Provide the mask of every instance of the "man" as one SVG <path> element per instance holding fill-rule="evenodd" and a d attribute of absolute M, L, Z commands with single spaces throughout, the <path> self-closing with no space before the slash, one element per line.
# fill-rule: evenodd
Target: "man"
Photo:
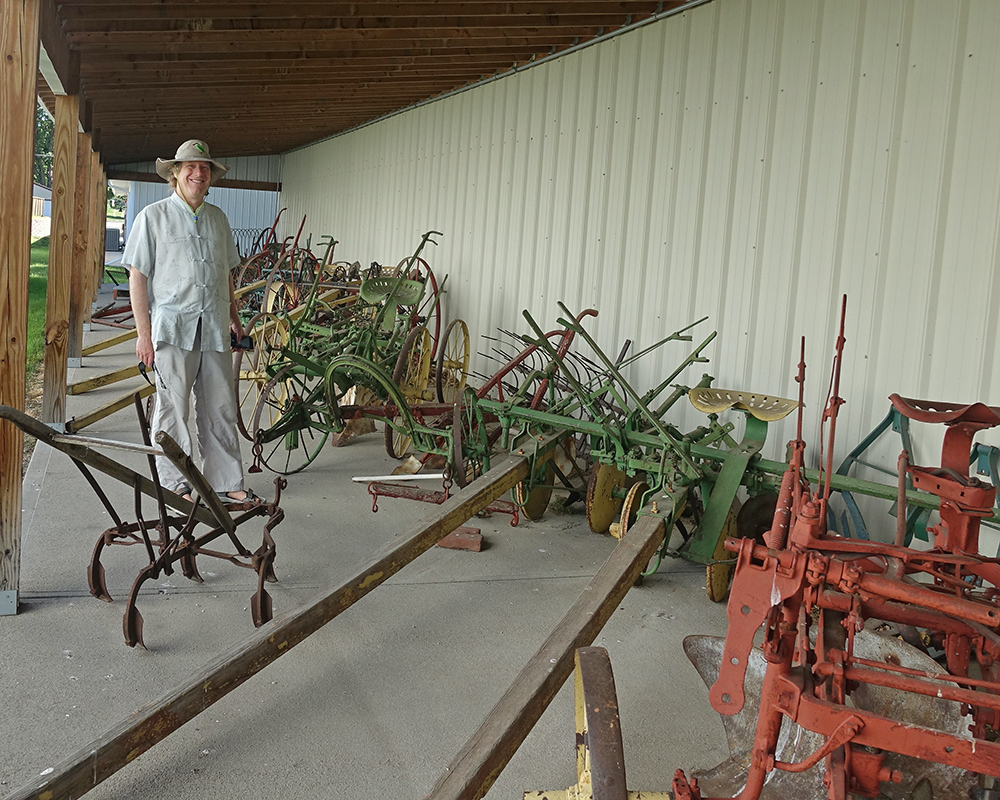
<path fill-rule="evenodd" d="M 223 501 L 243 502 L 256 499 L 251 491 L 243 489 L 243 468 L 236 428 L 237 410 L 229 334 L 243 338 L 230 271 L 241 262 L 227 217 L 220 208 L 204 201 L 212 182 L 222 177 L 229 169 L 211 157 L 205 142 L 191 139 L 180 146 L 173 159 L 157 159 L 156 172 L 170 183 L 172 195 L 141 210 L 134 222 L 121 260 L 129 269 L 130 296 L 138 334 L 136 352 L 140 361 L 156 373 L 157 398 L 152 421 L 153 432 L 166 431 L 188 455 L 192 453 L 188 424 L 191 394 L 193 390 L 198 444 L 203 474 Z M 157 472 L 163 487 L 190 498 L 191 488 L 174 465 L 164 455 L 157 458 Z"/>

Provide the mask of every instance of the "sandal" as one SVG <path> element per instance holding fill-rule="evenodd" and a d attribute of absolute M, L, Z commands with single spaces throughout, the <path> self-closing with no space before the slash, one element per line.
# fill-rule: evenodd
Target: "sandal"
<path fill-rule="evenodd" d="M 244 491 L 245 497 L 241 499 L 231 497 L 229 492 L 218 492 L 217 495 L 222 502 L 226 504 L 238 504 L 249 503 L 258 504 L 263 502 L 261 498 L 254 493 L 252 489 L 248 488 L 239 490 L 233 490 L 233 492 Z"/>

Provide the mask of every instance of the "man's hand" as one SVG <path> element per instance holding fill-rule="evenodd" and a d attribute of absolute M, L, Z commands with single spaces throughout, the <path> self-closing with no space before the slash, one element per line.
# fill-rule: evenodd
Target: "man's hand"
<path fill-rule="evenodd" d="M 145 336 L 141 335 L 137 337 L 136 352 L 138 359 L 148 367 L 152 367 L 154 360 L 154 350 L 150 335 Z"/>

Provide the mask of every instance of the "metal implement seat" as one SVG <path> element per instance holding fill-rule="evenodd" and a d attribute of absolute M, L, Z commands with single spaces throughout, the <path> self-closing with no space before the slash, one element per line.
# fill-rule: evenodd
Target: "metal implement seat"
<path fill-rule="evenodd" d="M 377 277 L 362 281 L 360 289 L 360 296 L 363 301 L 372 304 L 376 304 L 385 301 L 391 296 L 394 302 L 399 305 L 415 305 L 421 298 L 424 291 L 424 284 L 419 281 L 404 278 L 388 277 Z"/>
<path fill-rule="evenodd" d="M 693 406 L 698 410 L 707 414 L 718 413 L 733 408 L 749 412 L 756 419 L 769 422 L 782 419 L 798 407 L 798 401 L 756 393 L 701 387 L 690 389 L 688 396 Z"/>

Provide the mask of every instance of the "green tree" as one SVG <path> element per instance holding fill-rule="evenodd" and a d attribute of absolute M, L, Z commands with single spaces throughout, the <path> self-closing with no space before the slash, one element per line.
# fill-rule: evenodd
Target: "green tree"
<path fill-rule="evenodd" d="M 52 168 L 54 144 L 54 122 L 52 118 L 39 100 L 36 106 L 35 153 L 33 171 L 33 182 L 52 188 Z"/>

